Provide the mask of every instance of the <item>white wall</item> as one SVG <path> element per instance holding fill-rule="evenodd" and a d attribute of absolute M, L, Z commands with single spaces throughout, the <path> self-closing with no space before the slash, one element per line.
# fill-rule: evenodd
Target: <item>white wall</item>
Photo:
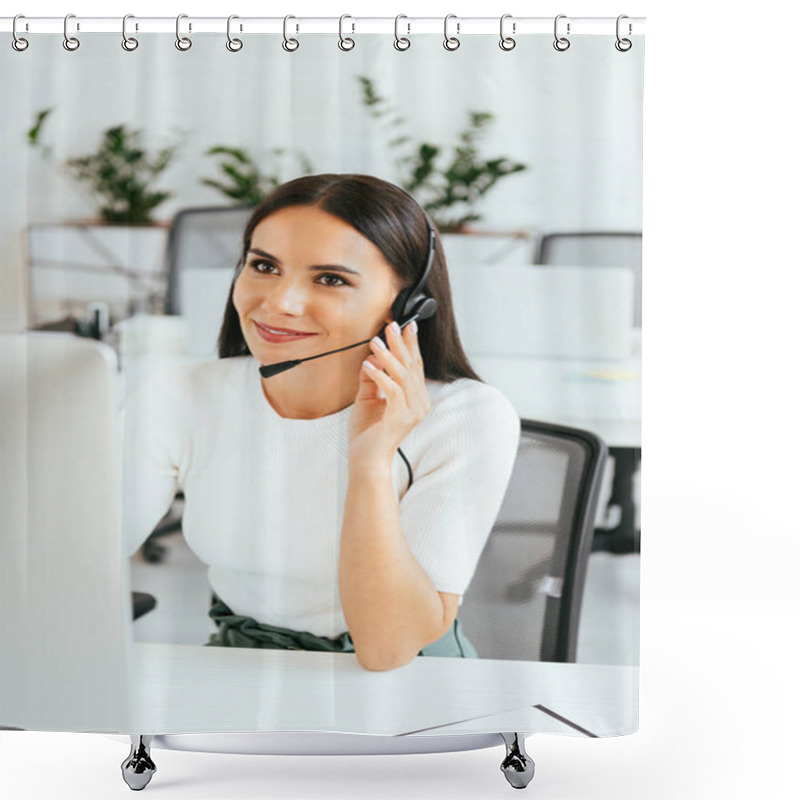
<path fill-rule="evenodd" d="M 155 149 L 173 142 L 178 131 L 186 132 L 185 144 L 157 185 L 177 192 L 155 212 L 163 220 L 183 206 L 226 203 L 221 193 L 200 184 L 201 177 L 218 178 L 216 163 L 202 152 L 217 143 L 245 147 L 271 171 L 268 151 L 277 146 L 301 151 L 311 159 L 315 172 L 364 172 L 397 182 L 403 177 L 395 171 L 385 145 L 388 134 L 362 107 L 359 75 L 368 75 L 408 122 L 400 129 L 412 138 L 451 147 L 468 120 L 468 110 L 492 112 L 497 117 L 478 147 L 482 158 L 504 157 L 530 165 L 529 170 L 501 180 L 478 210 L 485 214 L 480 226 L 493 229 L 574 230 L 600 229 L 641 230 L 643 38 L 638 37 L 630 53 L 616 52 L 612 36 L 573 36 L 570 50 L 556 53 L 550 35 L 520 37 L 514 51 L 502 52 L 495 35 L 465 37 L 458 51 L 445 51 L 441 36 L 416 36 L 409 52 L 396 52 L 390 35 L 361 35 L 353 52 L 340 52 L 334 35 L 306 35 L 297 53 L 284 52 L 277 36 L 249 36 L 241 53 L 229 53 L 220 34 L 195 35 L 190 51 L 178 52 L 171 33 L 141 35 L 138 51 L 124 52 L 118 34 L 84 34 L 77 52 L 63 50 L 61 34 L 37 34 L 26 53 L 16 53 L 10 46 L 0 49 L 2 64 L 2 191 L 0 197 L 3 329 L 15 329 L 24 324 L 24 228 L 29 223 L 93 217 L 96 209 L 86 192 L 67 177 L 58 163 L 95 149 L 103 130 L 120 123 L 143 130 L 145 147 Z M 43 130 L 42 141 L 54 149 L 51 161 L 26 145 L 25 135 L 39 109 L 55 107 Z M 279 177 L 286 181 L 300 174 L 299 162 L 289 159 Z"/>

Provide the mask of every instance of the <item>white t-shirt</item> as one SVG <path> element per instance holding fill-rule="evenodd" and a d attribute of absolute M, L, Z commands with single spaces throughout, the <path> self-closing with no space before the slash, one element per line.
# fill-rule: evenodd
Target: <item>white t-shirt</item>
<path fill-rule="evenodd" d="M 207 567 L 210 587 L 235 613 L 251 616 L 259 622 L 334 637 L 348 629 L 338 594 L 338 553 L 348 479 L 348 421 L 353 405 L 318 419 L 281 418 L 263 394 L 258 362 L 250 355 L 183 365 L 171 374 L 147 381 L 130 394 L 123 410 L 123 548 L 128 555 L 134 554 L 169 508 L 178 488 L 185 494 L 182 528 L 186 543 Z M 514 465 L 520 434 L 520 419 L 508 399 L 495 387 L 464 377 L 451 383 L 425 380 L 432 408 L 400 445 L 413 470 L 413 485 L 408 489 L 408 472 L 399 452 L 393 460 L 393 476 L 402 530 L 410 549 L 438 591 L 464 594 L 500 507 Z"/>

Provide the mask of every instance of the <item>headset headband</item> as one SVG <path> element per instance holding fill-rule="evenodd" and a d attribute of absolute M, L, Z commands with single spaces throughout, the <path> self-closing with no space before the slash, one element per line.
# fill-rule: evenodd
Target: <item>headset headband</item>
<path fill-rule="evenodd" d="M 410 316 L 424 306 L 425 310 L 420 318 L 430 316 L 435 312 L 436 304 L 434 300 L 421 291 L 430 273 L 435 253 L 436 234 L 432 223 L 428 214 L 410 193 L 400 187 L 397 187 L 416 204 L 424 216 L 428 231 L 428 252 L 425 266 L 415 282 L 411 287 L 400 292 L 393 306 L 393 317 L 396 319 Z"/>

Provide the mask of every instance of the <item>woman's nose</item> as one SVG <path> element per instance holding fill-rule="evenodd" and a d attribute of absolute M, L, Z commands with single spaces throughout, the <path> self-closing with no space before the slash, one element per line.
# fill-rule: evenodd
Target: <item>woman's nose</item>
<path fill-rule="evenodd" d="M 296 282 L 283 278 L 282 280 L 276 281 L 264 295 L 261 305 L 266 305 L 274 312 L 298 315 L 304 313 L 307 300 L 306 290 Z"/>

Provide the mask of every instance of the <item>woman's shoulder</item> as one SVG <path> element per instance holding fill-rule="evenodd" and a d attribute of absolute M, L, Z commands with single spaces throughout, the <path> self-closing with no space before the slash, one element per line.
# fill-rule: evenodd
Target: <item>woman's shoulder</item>
<path fill-rule="evenodd" d="M 449 382 L 426 380 L 431 406 L 430 417 L 441 424 L 449 421 L 453 424 L 486 424 L 494 426 L 499 423 L 518 429 L 520 425 L 520 419 L 513 405 L 503 392 L 495 386 L 467 377 Z"/>
<path fill-rule="evenodd" d="M 222 388 L 231 385 L 230 380 L 239 377 L 245 376 L 250 368 L 253 368 L 254 358 L 248 355 L 206 360 L 188 363 L 183 366 L 181 377 L 184 382 L 195 388 L 214 387 Z"/>
<path fill-rule="evenodd" d="M 513 408 L 512 404 L 501 390 L 490 384 L 470 378 L 462 377 L 450 382 L 439 381 L 427 379 L 426 382 L 432 406 L 453 407 L 480 405 L 491 405 L 495 406 Z"/>
<path fill-rule="evenodd" d="M 460 378 L 451 382 L 425 380 L 432 408 L 412 432 L 408 443 L 411 454 L 418 447 L 418 466 L 423 472 L 445 463 L 471 464 L 479 461 L 485 469 L 500 467 L 513 461 L 517 452 L 521 430 L 521 420 L 514 407 L 502 391 L 493 386 L 471 378 Z"/>
<path fill-rule="evenodd" d="M 207 398 L 217 395 L 231 389 L 239 389 L 238 378 L 244 378 L 251 359 L 250 355 L 233 358 L 184 362 L 162 367 L 139 379 L 131 396 L 158 400 L 163 403 L 171 400 L 180 405 L 186 405 L 194 398 L 200 397 Z"/>

